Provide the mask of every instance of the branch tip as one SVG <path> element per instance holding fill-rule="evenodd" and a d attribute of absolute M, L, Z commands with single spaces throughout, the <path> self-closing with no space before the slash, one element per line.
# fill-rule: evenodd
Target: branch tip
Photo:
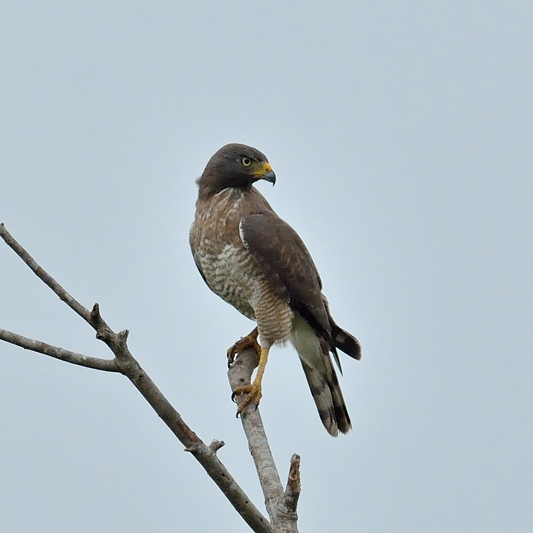
<path fill-rule="evenodd" d="M 291 458 L 289 471 L 287 484 L 284 496 L 284 502 L 287 512 L 296 513 L 297 505 L 301 490 L 300 467 L 300 456 L 294 453 Z"/>
<path fill-rule="evenodd" d="M 225 445 L 225 442 L 224 441 L 220 441 L 216 439 L 214 439 L 209 446 L 210 449 L 215 453 L 221 448 Z"/>
<path fill-rule="evenodd" d="M 91 311 L 90 312 L 89 320 L 90 324 L 94 329 L 98 329 L 102 322 L 102 318 L 100 313 L 99 304 L 95 303 Z"/>
<path fill-rule="evenodd" d="M 289 473 L 288 479 L 289 483 L 294 481 L 299 483 L 300 477 L 300 456 L 297 454 L 293 454 L 293 456 L 291 457 Z"/>

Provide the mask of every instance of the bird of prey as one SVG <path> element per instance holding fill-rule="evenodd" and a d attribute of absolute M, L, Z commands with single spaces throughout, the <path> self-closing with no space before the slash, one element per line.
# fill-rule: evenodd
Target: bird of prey
<path fill-rule="evenodd" d="M 274 184 L 276 177 L 265 155 L 255 148 L 241 144 L 228 144 L 217 151 L 211 158 L 197 182 L 199 190 L 194 221 L 190 233 L 190 244 L 197 268 L 210 289 L 248 318 L 256 321 L 257 327 L 227 352 L 231 356 L 247 345 L 252 345 L 258 350 L 259 360 L 256 376 L 251 385 L 234 390 L 234 394 L 245 394 L 244 399 L 239 408 L 239 413 L 250 403 L 258 404 L 262 394 L 261 383 L 270 349 L 273 345 L 290 341 L 296 349 L 322 422 L 328 432 L 334 437 L 351 429 L 351 423 L 331 358 L 330 352 L 339 365 L 337 348 L 356 359 L 361 358 L 361 349 L 358 340 L 335 323 L 330 313 L 327 298 L 323 295 L 321 279 L 309 252 L 296 231 L 277 215 L 264 197 L 253 185 L 262 179 Z"/>

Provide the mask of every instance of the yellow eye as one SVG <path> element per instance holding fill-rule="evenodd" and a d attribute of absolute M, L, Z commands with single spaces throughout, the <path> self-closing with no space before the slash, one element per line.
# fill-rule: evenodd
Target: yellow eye
<path fill-rule="evenodd" d="M 239 160 L 241 164 L 245 167 L 247 167 L 251 166 L 252 162 L 252 159 L 248 157 L 244 156 L 239 159 Z"/>

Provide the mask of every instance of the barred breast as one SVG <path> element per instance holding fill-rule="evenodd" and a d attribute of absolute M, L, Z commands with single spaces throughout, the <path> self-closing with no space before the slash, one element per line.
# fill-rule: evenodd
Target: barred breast
<path fill-rule="evenodd" d="M 240 206 L 243 194 L 240 190 L 225 189 L 200 205 L 197 204 L 196 217 L 191 229 L 191 246 L 195 260 L 210 289 L 250 319 L 255 319 L 255 314 L 253 308 L 250 304 L 254 291 L 254 278 L 262 274 L 239 238 L 238 227 L 240 216 Z"/>
<path fill-rule="evenodd" d="M 249 202 L 250 191 L 245 191 L 228 188 L 209 198 L 198 201 L 195 218 L 190 233 L 190 242 L 196 264 L 210 289 L 248 318 L 257 321 L 260 338 L 269 345 L 287 340 L 291 332 L 293 314 L 288 304 L 279 298 L 270 290 L 263 273 L 251 254 L 242 242 L 239 233 L 239 224 L 242 218 L 252 213 L 252 206 L 257 211 L 257 194 L 264 200 L 263 208 L 271 209 L 262 196 L 254 190 L 255 202 Z"/>

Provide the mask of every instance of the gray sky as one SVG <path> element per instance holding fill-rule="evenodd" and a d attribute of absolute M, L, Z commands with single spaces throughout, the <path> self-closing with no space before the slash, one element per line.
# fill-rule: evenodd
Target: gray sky
<path fill-rule="evenodd" d="M 260 507 L 262 497 L 226 379 L 225 349 L 253 325 L 208 291 L 194 267 L 187 243 L 196 195 L 195 180 L 214 151 L 230 141 L 251 144 L 267 154 L 278 178 L 276 186 L 258 185 L 279 214 L 298 230 L 314 256 L 336 321 L 359 338 L 364 348 L 361 363 L 344 358 L 342 386 L 355 427 L 351 434 L 333 440 L 322 428 L 295 352 L 289 347 L 274 350 L 267 368 L 261 410 L 283 479 L 292 453 L 301 453 L 303 489 L 299 510 L 301 532 L 527 532 L 533 527 L 532 328 L 533 307 L 532 48 L 532 3 L 523 2 L 325 2 L 314 7 L 307 2 L 6 2 L 0 18 L 0 97 L 1 121 L 0 220 L 56 279 L 87 307 L 99 301 L 104 318 L 116 329 L 130 328 L 131 351 L 203 440 L 224 439 L 220 457 Z M 182 448 L 125 378 L 69 365 L 1 343 L 0 348 L 0 530 L 12 532 L 103 532 L 248 531 L 246 526 L 197 463 Z M 0 245 L 0 327 L 91 355 L 108 356 L 90 329 L 31 274 L 6 246 Z"/>

